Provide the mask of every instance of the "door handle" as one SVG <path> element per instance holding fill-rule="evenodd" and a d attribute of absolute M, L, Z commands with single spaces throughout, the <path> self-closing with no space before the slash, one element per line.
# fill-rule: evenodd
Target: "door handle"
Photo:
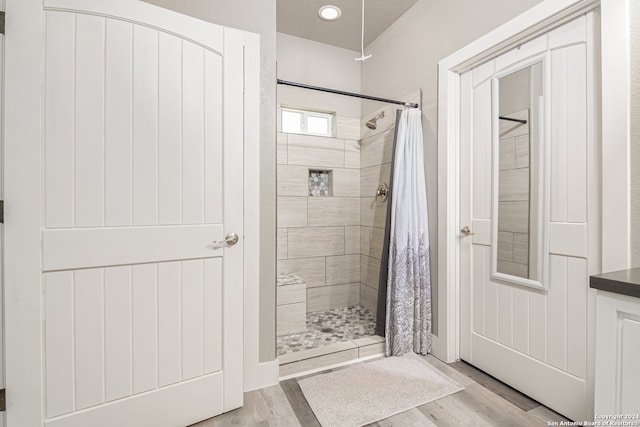
<path fill-rule="evenodd" d="M 213 241 L 214 248 L 216 248 L 221 247 L 226 245 L 228 246 L 232 246 L 236 244 L 239 240 L 239 236 L 236 233 L 232 232 L 226 235 L 224 240 L 220 241 Z"/>
<path fill-rule="evenodd" d="M 475 233 L 471 231 L 471 230 L 468 225 L 467 227 L 466 225 L 462 227 L 460 231 L 461 233 L 462 234 L 466 236 L 474 235 Z"/>

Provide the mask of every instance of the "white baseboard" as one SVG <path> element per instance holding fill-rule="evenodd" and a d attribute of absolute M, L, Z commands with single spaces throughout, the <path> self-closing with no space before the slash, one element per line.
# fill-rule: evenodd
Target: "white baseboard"
<path fill-rule="evenodd" d="M 246 392 L 279 384 L 279 359 L 276 359 L 272 361 L 259 363 L 247 369 L 244 374 L 244 391 Z"/>

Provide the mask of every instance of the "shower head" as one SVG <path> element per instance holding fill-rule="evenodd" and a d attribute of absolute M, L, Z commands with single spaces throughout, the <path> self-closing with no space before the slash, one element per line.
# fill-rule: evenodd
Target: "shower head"
<path fill-rule="evenodd" d="M 367 120 L 366 125 L 369 129 L 374 130 L 377 128 L 377 123 L 376 123 L 378 119 L 384 118 L 385 114 L 384 115 L 384 111 L 382 111 L 379 113 L 374 117 L 368 121 Z"/>

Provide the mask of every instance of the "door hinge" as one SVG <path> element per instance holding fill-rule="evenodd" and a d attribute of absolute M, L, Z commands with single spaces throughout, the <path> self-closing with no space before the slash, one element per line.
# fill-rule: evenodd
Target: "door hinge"
<path fill-rule="evenodd" d="M 0 224 L 3 224 L 4 222 L 4 201 L 0 200 Z"/>
<path fill-rule="evenodd" d="M 5 412 L 6 410 L 6 406 L 5 389 L 3 388 L 4 389 L 0 389 L 0 412 Z"/>
<path fill-rule="evenodd" d="M 0 34 L 5 34 L 5 13 L 4 11 L 0 11 Z"/>

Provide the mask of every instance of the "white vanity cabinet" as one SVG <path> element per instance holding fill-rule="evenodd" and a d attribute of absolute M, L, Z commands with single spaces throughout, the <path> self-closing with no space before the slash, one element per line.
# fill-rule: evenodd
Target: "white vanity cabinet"
<path fill-rule="evenodd" d="M 616 421 L 620 423 L 615 425 L 640 425 L 640 296 L 640 269 L 632 269 L 591 277 L 591 287 L 597 289 L 596 334 L 595 387 L 595 421 Z"/>

